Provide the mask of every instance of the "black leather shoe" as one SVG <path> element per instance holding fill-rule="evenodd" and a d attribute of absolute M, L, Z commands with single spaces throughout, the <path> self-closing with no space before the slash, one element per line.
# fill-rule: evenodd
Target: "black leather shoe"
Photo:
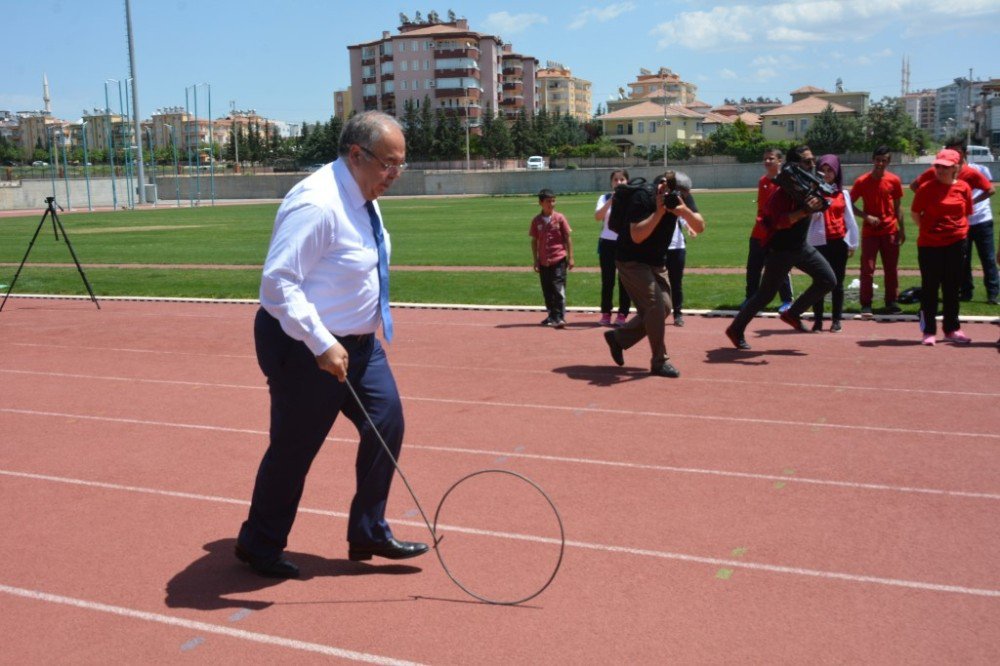
<path fill-rule="evenodd" d="M 731 326 L 724 331 L 726 335 L 736 349 L 745 350 L 752 349 L 746 341 L 744 336 L 736 333 L 735 329 Z"/>
<path fill-rule="evenodd" d="M 235 547 L 235 555 L 237 559 L 249 565 L 255 572 L 264 577 L 285 579 L 292 578 L 298 578 L 300 574 L 298 567 L 285 559 L 280 555 L 273 560 L 267 561 L 254 557 L 238 544 Z"/>
<path fill-rule="evenodd" d="M 426 543 L 399 541 L 391 539 L 385 543 L 369 545 L 349 545 L 348 558 L 352 561 L 370 560 L 374 556 L 395 560 L 412 558 L 426 553 L 429 549 Z"/>
<path fill-rule="evenodd" d="M 672 364 L 666 362 L 662 365 L 651 368 L 651 375 L 673 378 L 678 378 L 680 374 L 679 370 L 675 368 Z"/>
<path fill-rule="evenodd" d="M 623 366 L 624 362 L 623 349 L 616 339 L 613 331 L 607 331 L 603 334 L 609 348 L 612 359 L 619 366 Z"/>
<path fill-rule="evenodd" d="M 779 315 L 780 320 L 799 332 L 804 332 L 807 330 L 804 326 L 801 319 L 798 315 L 795 315 L 786 310 Z"/>

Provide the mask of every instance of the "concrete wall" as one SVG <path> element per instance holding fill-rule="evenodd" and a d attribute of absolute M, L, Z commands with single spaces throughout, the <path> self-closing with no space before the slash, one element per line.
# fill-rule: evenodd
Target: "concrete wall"
<path fill-rule="evenodd" d="M 607 190 L 611 169 L 590 169 L 523 171 L 407 171 L 394 185 L 389 194 L 395 196 L 450 195 L 515 195 L 534 194 L 543 188 L 550 188 L 557 193 L 600 192 Z M 210 176 L 159 177 L 156 181 L 158 200 L 165 202 L 180 198 L 182 203 L 192 198 L 206 200 L 214 199 L 281 199 L 306 173 Z M 754 188 L 763 172 L 759 164 L 678 164 L 671 167 L 688 173 L 697 189 Z M 43 209 L 45 197 L 53 194 L 51 180 L 0 182 L 0 210 Z M 69 180 L 69 199 L 64 181 L 57 181 L 55 191 L 58 203 L 68 209 L 87 210 L 86 181 Z M 111 178 L 91 179 L 91 201 L 96 208 L 112 206 Z M 895 164 L 890 168 L 907 184 L 928 166 L 924 164 Z M 844 165 L 844 181 L 848 184 L 870 169 L 870 164 Z M 643 177 L 650 181 L 663 170 L 662 166 L 629 168 L 631 177 Z M 120 208 L 127 202 L 124 178 L 116 181 L 117 204 Z"/>

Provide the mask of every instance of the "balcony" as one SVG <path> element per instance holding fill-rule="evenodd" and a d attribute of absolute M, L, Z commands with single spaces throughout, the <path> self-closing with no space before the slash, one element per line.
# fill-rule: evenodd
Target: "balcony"
<path fill-rule="evenodd" d="M 468 88 L 435 88 L 435 98 L 446 98 L 465 97 L 470 96 L 471 91 L 475 89 L 478 93 L 478 89 Z"/>
<path fill-rule="evenodd" d="M 438 78 L 453 78 L 464 77 L 477 78 L 480 73 L 478 69 L 469 68 L 459 69 L 435 69 L 435 76 Z"/>
<path fill-rule="evenodd" d="M 480 52 L 478 48 L 472 47 L 467 48 L 451 49 L 437 49 L 433 52 L 436 58 L 470 58 L 478 60 L 480 56 Z"/>
<path fill-rule="evenodd" d="M 502 74 L 505 76 L 517 76 L 519 77 L 523 75 L 523 65 L 509 66 L 505 65 L 502 69 Z"/>

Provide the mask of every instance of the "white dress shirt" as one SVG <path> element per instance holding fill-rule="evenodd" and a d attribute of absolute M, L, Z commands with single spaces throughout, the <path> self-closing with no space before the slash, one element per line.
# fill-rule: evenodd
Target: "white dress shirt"
<path fill-rule="evenodd" d="M 301 181 L 287 194 L 278 210 L 260 287 L 260 300 L 264 309 L 279 321 L 284 331 L 293 339 L 303 341 L 314 355 L 320 355 L 336 342 L 336 335 L 374 334 L 381 323 L 379 297 L 378 255 L 364 196 L 343 160 L 339 159 Z M 391 250 L 389 233 L 383 227 L 387 256 Z M 379 203 L 373 202 L 377 212 Z"/>
<path fill-rule="evenodd" d="M 990 197 L 973 205 L 973 212 L 968 218 L 968 222 L 969 226 L 980 224 L 992 221 L 993 217 L 990 199 Z M 992 175 L 989 169 L 982 164 L 969 162 L 967 166 L 977 170 L 985 176 L 987 180 L 992 181 Z M 977 188 L 973 188 L 972 193 L 973 200 L 984 191 Z"/>

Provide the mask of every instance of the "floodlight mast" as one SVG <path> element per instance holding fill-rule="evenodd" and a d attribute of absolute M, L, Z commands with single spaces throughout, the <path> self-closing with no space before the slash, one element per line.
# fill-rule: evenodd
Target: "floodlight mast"
<path fill-rule="evenodd" d="M 139 103 L 134 43 L 131 16 L 130 0 L 125 0 L 126 22 L 128 42 L 130 75 L 132 80 L 132 102 L 137 150 L 138 166 L 138 201 L 146 204 L 143 151 L 141 137 L 141 117 L 139 113 Z"/>

